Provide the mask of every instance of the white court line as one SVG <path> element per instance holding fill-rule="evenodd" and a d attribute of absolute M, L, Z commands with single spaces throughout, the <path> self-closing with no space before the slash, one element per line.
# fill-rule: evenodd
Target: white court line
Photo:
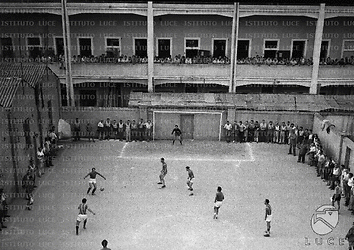
<path fill-rule="evenodd" d="M 128 142 L 125 142 L 125 143 L 120 153 L 119 158 L 122 158 L 125 151 L 125 149 L 128 144 Z"/>
<path fill-rule="evenodd" d="M 167 161 L 167 159 L 170 161 L 200 161 L 223 162 L 250 162 L 255 160 L 249 159 L 227 159 L 201 158 L 189 157 L 177 158 L 173 157 L 175 158 L 166 158 Z M 117 157 L 121 159 L 144 160 L 157 160 L 155 159 L 159 157 L 154 158 L 156 157 L 137 156 L 119 156 Z"/>

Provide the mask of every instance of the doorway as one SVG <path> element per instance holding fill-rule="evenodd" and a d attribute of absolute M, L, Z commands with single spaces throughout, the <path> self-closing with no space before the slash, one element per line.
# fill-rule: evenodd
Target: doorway
<path fill-rule="evenodd" d="M 83 56 L 88 57 L 90 57 L 92 54 L 92 39 L 90 38 L 79 38 L 79 53 L 83 58 Z"/>
<path fill-rule="evenodd" d="M 158 39 L 158 58 L 164 58 L 171 57 L 171 39 Z"/>
<path fill-rule="evenodd" d="M 295 58 L 300 58 L 305 57 L 305 51 L 306 41 L 304 40 L 293 40 L 292 43 L 292 58 L 297 59 Z"/>

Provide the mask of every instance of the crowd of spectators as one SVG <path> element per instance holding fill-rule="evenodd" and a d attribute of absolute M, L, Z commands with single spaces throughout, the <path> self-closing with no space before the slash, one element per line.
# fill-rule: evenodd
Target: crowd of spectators
<path fill-rule="evenodd" d="M 239 122 L 235 121 L 231 124 L 228 120 L 224 126 L 226 137 L 226 141 L 229 142 L 265 142 L 270 143 L 289 144 L 291 141 L 291 137 L 292 127 L 296 128 L 296 133 L 298 136 L 298 141 L 301 142 L 310 135 L 312 134 L 312 130 L 305 129 L 301 126 L 294 126 L 289 120 L 287 123 L 283 122 L 282 123 L 270 121 L 267 123 L 264 119 L 260 123 L 257 121 L 252 120 L 244 122 L 240 121 Z"/>
<path fill-rule="evenodd" d="M 34 189 L 37 187 L 36 183 L 36 179 L 42 177 L 45 173 L 45 168 L 49 168 L 53 166 L 53 158 L 55 158 L 57 150 L 57 144 L 58 138 L 55 132 L 55 128 L 53 125 L 50 130 L 49 130 L 42 146 L 38 147 L 36 155 L 36 160 L 30 157 L 28 168 L 26 173 L 22 179 L 22 187 L 25 191 L 26 194 L 25 197 L 27 199 L 26 210 L 31 210 L 33 205 L 34 200 L 33 193 Z"/>
<path fill-rule="evenodd" d="M 103 54 L 99 56 L 89 56 L 73 55 L 71 61 L 73 64 L 88 63 L 109 63 L 120 64 L 124 63 L 135 64 L 141 64 L 148 63 L 148 57 L 146 56 L 130 55 L 132 56 L 124 55 L 111 57 Z M 309 66 L 313 64 L 313 58 L 277 58 L 265 57 L 257 55 L 253 57 L 239 58 L 237 60 L 237 64 L 259 65 L 257 66 L 266 65 L 270 66 L 275 65 L 298 66 Z M 230 64 L 231 61 L 229 57 L 225 56 L 203 56 L 199 55 L 192 57 L 187 57 L 179 54 L 175 56 L 161 57 L 154 57 L 154 62 L 157 63 L 182 64 Z M 38 56 L 35 58 L 23 57 L 20 62 L 30 62 L 53 63 L 59 63 L 61 68 L 63 69 L 65 60 L 64 55 L 53 55 L 49 56 Z M 350 65 L 354 65 L 354 56 L 337 59 L 329 57 L 320 59 L 320 65 L 337 65 L 341 66 Z"/>
<path fill-rule="evenodd" d="M 311 129 L 305 129 L 301 126 L 295 125 L 289 121 L 285 123 L 280 124 L 276 121 L 274 125 L 271 120 L 267 123 L 263 119 L 261 123 L 252 120 L 249 122 L 235 121 L 232 125 L 228 120 L 224 126 L 227 142 L 260 142 L 285 144 L 289 145 L 289 149 L 288 154 L 297 156 L 297 162 L 305 164 L 308 157 L 307 164 L 316 168 L 317 177 L 321 178 L 325 182 L 329 189 L 334 190 L 333 196 L 331 198 L 333 207 L 337 202 L 337 209 L 340 210 L 340 201 L 343 196 L 345 200 L 344 204 L 354 214 L 354 177 L 350 170 L 343 165 L 339 166 L 330 156 L 325 154 L 319 138 L 317 134 L 313 134 Z"/>
<path fill-rule="evenodd" d="M 153 139 L 152 135 L 153 131 L 153 124 L 150 119 L 145 122 L 142 118 L 138 123 L 133 119 L 132 121 L 128 120 L 127 121 L 119 120 L 118 123 L 116 119 L 112 121 L 109 117 L 105 120 L 100 120 L 95 128 L 89 123 L 81 125 L 81 124 L 78 118 L 76 118 L 73 127 L 73 140 L 76 141 L 80 140 L 80 137 L 87 137 L 91 141 L 95 142 L 95 138 L 99 140 L 108 140 L 112 139 L 121 141 L 126 140 L 127 142 L 138 141 L 145 141 L 149 142 Z"/>

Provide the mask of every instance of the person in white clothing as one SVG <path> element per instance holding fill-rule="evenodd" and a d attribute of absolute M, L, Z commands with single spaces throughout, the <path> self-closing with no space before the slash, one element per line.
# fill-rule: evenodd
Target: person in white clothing
<path fill-rule="evenodd" d="M 231 139 L 232 128 L 232 124 L 228 123 L 230 122 L 228 120 L 224 126 L 225 131 L 226 129 L 226 141 L 229 143 Z"/>

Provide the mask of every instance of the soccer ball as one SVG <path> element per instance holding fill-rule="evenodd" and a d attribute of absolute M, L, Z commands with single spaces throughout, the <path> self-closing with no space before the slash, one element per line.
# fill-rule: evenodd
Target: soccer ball
<path fill-rule="evenodd" d="M 104 191 L 104 188 L 102 187 L 101 186 L 100 191 Z"/>

